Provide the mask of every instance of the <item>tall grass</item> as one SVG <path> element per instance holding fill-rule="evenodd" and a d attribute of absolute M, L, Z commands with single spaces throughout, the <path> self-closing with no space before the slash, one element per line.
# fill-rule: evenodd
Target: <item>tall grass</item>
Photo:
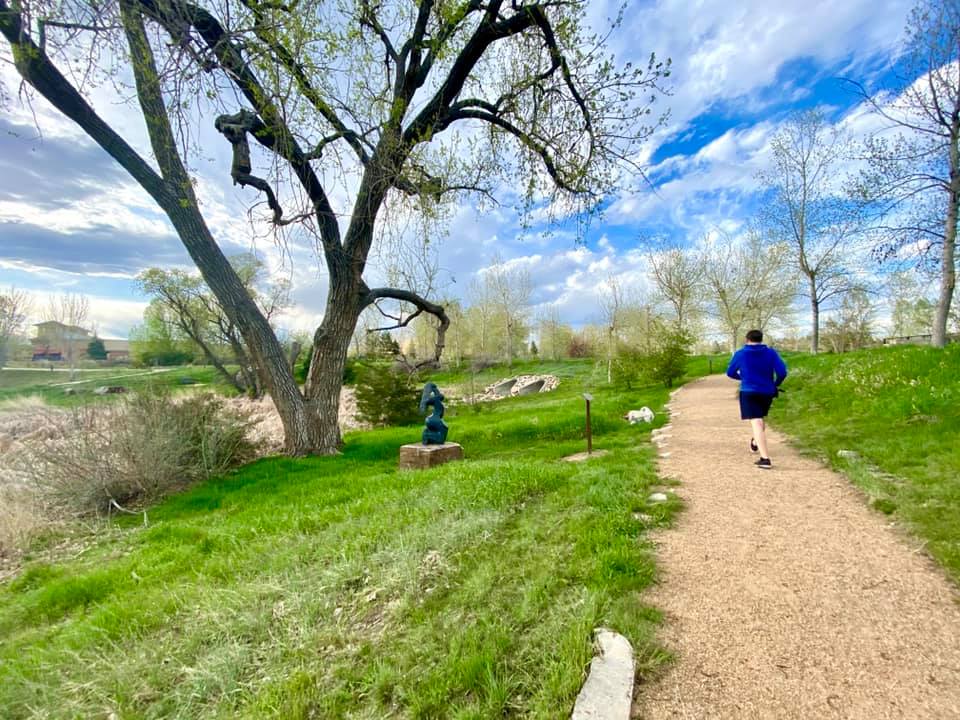
<path fill-rule="evenodd" d="M 774 406 L 772 420 L 796 438 L 803 448 L 826 456 L 834 466 L 846 472 L 865 491 L 874 507 L 901 520 L 926 542 L 927 549 L 960 582 L 960 454 L 957 443 L 960 436 L 960 345 L 954 344 L 942 349 L 923 347 L 880 348 L 841 355 L 798 356 L 791 359 L 791 374 L 785 386 L 786 391 Z M 857 456 L 837 457 L 838 450 L 853 450 Z"/>
<path fill-rule="evenodd" d="M 656 574 L 644 529 L 670 521 L 677 502 L 650 505 L 646 497 L 657 482 L 647 426 L 628 426 L 619 416 L 644 404 L 659 410 L 667 395 L 662 387 L 628 391 L 592 385 L 591 373 L 576 365 L 556 392 L 476 406 L 452 406 L 447 414 L 451 439 L 464 445 L 467 460 L 426 471 L 397 471 L 397 446 L 419 438 L 418 425 L 349 434 L 341 457 L 264 459 L 173 497 L 150 510 L 150 527 L 130 518 L 115 521 L 117 530 L 67 562 L 32 560 L 16 580 L 0 587 L 0 703 L 5 717 L 374 718 L 553 718 L 568 715 L 590 658 L 592 629 L 601 624 L 620 630 L 634 643 L 641 672 L 651 672 L 667 659 L 651 638 L 659 615 L 639 599 Z M 584 449 L 582 391 L 592 389 L 595 446 L 612 452 L 583 464 L 564 463 L 561 457 Z"/>

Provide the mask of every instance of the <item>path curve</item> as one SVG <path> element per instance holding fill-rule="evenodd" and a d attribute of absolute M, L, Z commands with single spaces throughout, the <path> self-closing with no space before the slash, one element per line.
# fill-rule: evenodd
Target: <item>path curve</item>
<path fill-rule="evenodd" d="M 653 720 L 664 718 L 937 718 L 960 718 L 960 596 L 938 567 L 922 552 L 919 542 L 890 526 L 888 518 L 870 509 L 845 478 L 798 454 L 776 433 L 770 433 L 771 472 L 753 468 L 747 424 L 739 420 L 734 383 L 723 376 L 712 376 L 682 388 L 670 402 L 675 415 L 663 446 L 660 471 L 682 482 L 677 491 L 687 504 L 675 528 L 655 535 L 662 577 L 647 599 L 666 613 L 661 640 L 678 658 L 664 676 L 639 686 L 633 717 Z"/>

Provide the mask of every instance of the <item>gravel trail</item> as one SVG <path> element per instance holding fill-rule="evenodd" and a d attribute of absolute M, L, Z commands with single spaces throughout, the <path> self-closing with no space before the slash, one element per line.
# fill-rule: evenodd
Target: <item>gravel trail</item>
<path fill-rule="evenodd" d="M 883 718 L 960 718 L 960 594 L 922 550 L 921 543 L 891 525 L 889 519 L 870 508 L 846 479 L 797 453 L 776 433 L 768 433 L 774 470 L 752 468 L 748 423 L 740 421 L 733 382 L 722 376 L 712 376 L 682 388 L 672 399 L 673 421 L 662 448 L 661 473 L 682 482 L 677 491 L 687 504 L 675 528 L 655 535 L 662 577 L 646 600 L 665 611 L 665 627 L 660 638 L 677 659 L 664 676 L 639 685 L 634 711 L 635 718 L 854 718 L 872 720 Z"/>

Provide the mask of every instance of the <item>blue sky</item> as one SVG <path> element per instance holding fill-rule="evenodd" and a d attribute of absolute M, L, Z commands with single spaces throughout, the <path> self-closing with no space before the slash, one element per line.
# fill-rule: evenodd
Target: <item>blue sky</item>
<path fill-rule="evenodd" d="M 577 325 L 599 319 L 596 290 L 610 275 L 642 290 L 645 261 L 637 248 L 640 236 L 659 234 L 692 242 L 714 226 L 737 232 L 755 210 L 760 195 L 755 175 L 767 162 L 769 139 L 792 110 L 819 107 L 857 133 L 858 100 L 840 78 L 851 78 L 879 87 L 891 69 L 911 3 L 897 0 L 789 1 L 662 0 L 629 3 L 622 26 L 610 37 L 611 48 L 621 60 L 644 63 L 651 50 L 672 60 L 671 97 L 659 100 L 671 109 L 670 121 L 656 132 L 646 151 L 651 190 L 609 198 L 606 212 L 580 240 L 566 227 L 549 234 L 523 231 L 519 218 L 506 206 L 480 212 L 468 203 L 455 209 L 438 255 L 447 294 L 464 297 L 472 276 L 498 256 L 531 272 L 537 305 L 555 304 L 564 320 Z M 28 108 L 16 99 L 16 82 L 7 64 L 0 64 L 0 75 L 9 96 L 0 113 L 0 288 L 12 285 L 35 293 L 40 312 L 47 292 L 81 292 L 91 296 L 92 318 L 103 336 L 124 338 L 146 305 L 132 278 L 143 268 L 158 265 L 190 267 L 189 260 L 163 215 L 110 158 L 38 98 Z M 295 304 L 282 320 L 291 329 L 311 330 L 321 318 L 326 287 L 309 248 L 292 245 L 293 267 L 263 234 L 262 219 L 246 214 L 254 192 L 229 185 L 229 149 L 223 141 L 204 146 L 194 165 L 205 216 L 228 253 L 256 249 L 275 272 L 292 278 Z M 135 112 L 104 87 L 93 93 L 93 103 L 137 146 L 146 144 Z M 590 4 L 591 20 L 598 26 L 617 9 L 618 3 L 595 1 Z"/>

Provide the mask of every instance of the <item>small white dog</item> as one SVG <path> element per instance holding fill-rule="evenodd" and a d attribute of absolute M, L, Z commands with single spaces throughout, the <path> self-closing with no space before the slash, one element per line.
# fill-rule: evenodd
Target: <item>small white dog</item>
<path fill-rule="evenodd" d="M 645 406 L 638 410 L 630 410 L 624 417 L 631 425 L 642 421 L 648 423 L 652 422 L 655 416 L 655 413 L 647 407 Z"/>

